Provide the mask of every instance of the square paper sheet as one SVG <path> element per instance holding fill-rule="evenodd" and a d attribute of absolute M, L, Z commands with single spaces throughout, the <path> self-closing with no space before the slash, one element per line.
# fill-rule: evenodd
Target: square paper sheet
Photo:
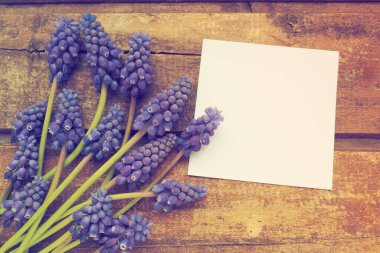
<path fill-rule="evenodd" d="M 322 50 L 296 48 L 211 40 L 204 40 L 203 45 L 196 105 L 196 117 L 202 115 L 206 107 L 215 106 L 222 110 L 225 119 L 211 140 L 210 146 L 191 156 L 188 175 L 295 186 L 332 190 L 335 117 L 339 52 Z"/>

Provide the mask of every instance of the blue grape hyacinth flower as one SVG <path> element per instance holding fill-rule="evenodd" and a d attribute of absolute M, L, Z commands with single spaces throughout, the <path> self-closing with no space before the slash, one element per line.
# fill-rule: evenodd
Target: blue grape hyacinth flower
<path fill-rule="evenodd" d="M 93 76 L 93 81 L 99 92 L 103 83 L 110 87 L 114 91 L 118 90 L 122 65 L 122 61 L 120 57 L 122 53 L 121 49 L 115 46 L 107 32 L 106 33 L 100 22 L 96 21 L 96 16 L 89 13 L 85 13 L 80 20 L 80 29 L 83 35 L 84 44 L 87 51 L 86 58 Z"/>
<path fill-rule="evenodd" d="M 49 181 L 47 181 L 42 178 L 35 176 L 33 181 L 25 185 L 22 190 L 18 190 L 13 192 L 10 199 L 4 201 L 2 205 L 6 210 L 2 216 L 3 220 L 3 227 L 9 227 L 13 221 L 17 221 L 16 226 L 18 228 L 22 227 L 39 208 L 43 202 L 45 197 L 48 190 Z"/>
<path fill-rule="evenodd" d="M 224 119 L 222 115 L 221 116 L 221 111 L 216 108 L 209 107 L 205 110 L 205 114 L 197 119 L 191 120 L 187 126 L 184 132 L 183 131 L 177 141 L 177 146 L 179 150 L 184 150 L 184 156 L 189 157 L 192 152 L 196 152 L 200 150 L 203 145 L 208 145 L 210 141 L 210 137 L 214 135 L 214 132 L 220 124 Z"/>
<path fill-rule="evenodd" d="M 132 214 L 130 215 L 121 215 L 118 219 L 114 219 L 113 225 L 109 230 L 107 234 L 103 239 L 98 242 L 103 245 L 103 246 L 100 252 L 103 253 L 125 252 L 129 252 L 135 247 L 137 243 L 145 243 L 151 236 L 151 231 L 153 224 L 146 218 L 138 214 Z"/>
<path fill-rule="evenodd" d="M 149 179 L 151 174 L 155 171 L 159 164 L 163 162 L 175 146 L 177 137 L 175 134 L 169 133 L 163 137 L 157 138 L 142 146 L 130 152 L 123 157 L 120 161 L 115 164 L 115 167 L 119 174 L 116 177 L 116 183 L 119 185 L 126 185 L 129 192 L 130 191 L 135 191 L 140 185 L 144 183 Z"/>
<path fill-rule="evenodd" d="M 14 155 L 13 160 L 8 166 L 6 171 L 4 174 L 4 178 L 10 180 L 13 186 L 14 190 L 18 189 L 26 183 L 33 179 L 33 177 L 37 175 L 38 163 L 38 158 L 39 144 L 35 136 L 31 135 L 25 139 L 19 141 L 19 146 L 18 151 L 16 151 Z"/>
<path fill-rule="evenodd" d="M 47 105 L 47 102 L 39 103 L 33 105 L 19 113 L 16 114 L 16 120 L 12 124 L 11 142 L 17 142 L 21 140 L 26 140 L 28 137 L 33 135 L 37 138 L 41 137 L 42 128 L 45 116 L 45 114 Z"/>
<path fill-rule="evenodd" d="M 112 224 L 112 199 L 107 195 L 107 191 L 98 189 L 97 193 L 92 193 L 92 204 L 84 206 L 81 210 L 72 214 L 73 219 L 74 223 L 69 230 L 74 240 L 80 239 L 82 242 L 90 238 L 97 241 L 105 234 L 107 230 Z"/>
<path fill-rule="evenodd" d="M 153 139 L 157 136 L 163 136 L 167 132 L 171 130 L 173 126 L 173 123 L 179 119 L 179 115 L 183 110 L 186 103 L 191 92 L 191 82 L 189 78 L 185 77 L 181 77 L 177 82 L 161 92 L 154 98 L 150 100 L 148 104 L 143 106 L 139 115 L 135 119 L 132 127 L 136 130 L 140 130 L 148 121 L 152 120 L 152 124 L 148 128 L 148 138 Z"/>
<path fill-rule="evenodd" d="M 62 83 L 68 80 L 71 73 L 78 61 L 79 48 L 79 41 L 80 37 L 79 32 L 78 23 L 74 22 L 72 18 L 67 18 L 60 16 L 58 21 L 53 23 L 56 28 L 57 28 L 52 35 L 50 41 L 46 46 L 46 50 L 48 53 L 47 60 L 49 64 L 50 76 L 50 81 L 54 81 L 53 80 L 56 75 L 58 83 Z"/>
<path fill-rule="evenodd" d="M 52 136 L 52 149 L 57 150 L 64 146 L 65 146 L 67 151 L 70 153 L 81 140 L 85 133 L 85 129 L 83 125 L 83 122 L 78 103 L 78 97 L 77 93 L 73 90 L 69 89 L 64 89 L 58 96 L 59 101 L 58 104 L 58 109 L 55 115 L 53 120 L 49 126 L 49 132 Z"/>
<path fill-rule="evenodd" d="M 130 49 L 128 53 L 127 58 L 124 62 L 121 71 L 121 87 L 120 89 L 122 93 L 130 92 L 133 97 L 136 97 L 143 94 L 146 90 L 148 86 L 152 85 L 152 77 L 153 69 L 150 63 L 150 46 L 151 40 L 150 36 L 146 34 L 134 33 L 129 43 Z"/>
<path fill-rule="evenodd" d="M 123 136 L 121 132 L 123 128 L 122 127 L 122 123 L 124 118 L 124 114 L 119 105 L 114 105 L 111 109 L 107 116 L 103 117 L 97 127 L 91 131 L 89 135 L 85 136 L 83 140 L 85 144 L 82 154 L 87 155 L 94 152 L 96 160 L 101 160 L 109 157 L 117 151 L 121 146 Z"/>
<path fill-rule="evenodd" d="M 154 208 L 159 211 L 164 210 L 162 211 L 168 212 L 172 211 L 174 208 L 182 206 L 184 204 L 195 201 L 205 197 L 207 194 L 206 186 L 202 185 L 198 185 L 196 186 L 191 184 L 179 182 L 175 180 L 163 180 L 160 184 L 156 184 L 151 190 L 158 195 L 154 204 Z"/>

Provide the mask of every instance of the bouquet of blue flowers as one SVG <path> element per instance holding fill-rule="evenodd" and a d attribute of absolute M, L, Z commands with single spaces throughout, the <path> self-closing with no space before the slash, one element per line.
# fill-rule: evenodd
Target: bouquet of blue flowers
<path fill-rule="evenodd" d="M 207 191 L 205 185 L 197 185 L 166 178 L 168 173 L 182 157 L 188 157 L 210 143 L 210 139 L 223 119 L 220 109 L 207 107 L 204 115 L 189 122 L 185 130 L 177 135 L 173 130 L 192 94 L 192 80 L 184 75 L 153 97 L 135 115 L 137 102 L 153 84 L 154 73 L 151 63 L 151 37 L 146 34 L 136 33 L 131 35 L 127 52 L 116 46 L 94 14 L 84 14 L 78 22 L 64 16 L 54 23 L 55 29 L 46 47 L 48 68 L 50 73 L 51 90 L 47 102 L 37 103 L 17 114 L 13 124 L 12 141 L 18 143 L 18 148 L 4 175 L 9 182 L 6 190 L 2 195 L 0 212 L 4 228 L 15 224 L 18 230 L 0 247 L 0 252 L 26 252 L 33 246 L 68 226 L 63 235 L 39 252 L 65 252 L 90 239 L 99 245 L 97 252 L 130 252 L 137 244 L 146 242 L 151 236 L 152 223 L 148 218 L 129 211 L 141 198 L 152 198 L 152 212 L 170 212 L 206 197 Z M 86 128 L 83 122 L 79 96 L 75 90 L 64 88 L 78 63 L 81 48 L 86 50 L 86 59 L 95 86 L 100 93 L 99 103 L 92 123 Z M 93 172 L 72 195 L 68 197 L 58 209 L 43 221 L 47 209 L 71 183 L 78 174 L 94 158 L 99 164 L 99 169 Z M 108 113 L 102 116 L 109 92 L 119 92 L 129 98 L 129 111 L 124 113 L 120 105 L 113 105 Z M 46 172 L 43 164 L 47 138 L 51 139 L 51 149 L 59 151 L 58 164 Z M 101 185 L 86 201 L 75 205 L 76 201 L 104 175 Z M 81 155 L 82 159 L 65 178 L 61 178 L 62 170 Z M 118 211 L 113 209 L 112 202 L 124 199 L 132 200 Z M 53 108 L 56 92 L 61 90 L 57 97 L 57 109 Z M 110 189 L 115 190 L 118 194 L 109 194 Z M 146 143 L 142 140 L 144 136 L 148 137 Z M 162 163 L 169 158 L 171 163 Z"/>

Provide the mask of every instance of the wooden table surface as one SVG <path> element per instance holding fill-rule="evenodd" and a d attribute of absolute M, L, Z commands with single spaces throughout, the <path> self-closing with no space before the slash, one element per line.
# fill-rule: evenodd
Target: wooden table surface
<path fill-rule="evenodd" d="M 91 12 L 95 14 L 118 45 L 127 51 L 129 38 L 132 32 L 148 33 L 153 37 L 152 50 L 152 61 L 155 67 L 154 86 L 144 101 L 183 74 L 187 74 L 196 81 L 198 76 L 202 39 L 207 38 L 321 49 L 338 50 L 340 55 L 336 124 L 336 136 L 334 162 L 334 188 L 330 191 L 222 180 L 187 177 L 187 159 L 182 159 L 168 177 L 207 185 L 210 193 L 205 200 L 168 214 L 160 214 L 152 210 L 152 201 L 145 200 L 138 204 L 133 210 L 149 217 L 155 223 L 152 240 L 136 248 L 133 252 L 304 252 L 380 252 L 380 60 L 380 3 L 285 3 L 215 2 L 211 3 L 145 4 L 126 3 L 104 4 L 53 4 L 0 5 L 0 173 L 4 172 L 17 147 L 9 141 L 10 124 L 20 109 L 47 98 L 49 86 L 44 46 L 48 41 L 52 27 L 51 23 L 61 14 L 77 19 L 83 12 Z M 75 72 L 67 87 L 76 88 L 81 98 L 86 126 L 92 120 L 98 97 L 82 56 L 79 70 Z M 63 195 L 68 196 L 98 167 L 99 163 L 91 162 Z M 182 131 L 186 123 L 193 115 L 195 98 L 194 94 L 182 120 L 176 127 L 176 131 Z M 121 95 L 113 94 L 108 99 L 107 108 L 117 101 L 127 110 L 127 103 Z M 51 168 L 57 161 L 57 153 L 48 150 L 46 168 Z M 71 252 L 92 252 L 96 245 L 87 243 Z M 4 242 L 15 229 L 1 231 L 0 243 Z M 52 237 L 30 251 L 37 252 L 52 241 Z M 49 213 L 63 203 L 61 199 L 55 202 Z M 4 189 L 5 181 L 0 178 L 0 192 Z M 114 206 L 118 208 L 127 202 L 119 201 Z M 70 166 L 65 171 L 65 176 L 74 166 Z M 40 0 L 39 4 L 53 1 Z M 9 3 L 9 0 L 1 0 L 0 3 Z M 67 3 L 78 1 L 62 0 Z"/>

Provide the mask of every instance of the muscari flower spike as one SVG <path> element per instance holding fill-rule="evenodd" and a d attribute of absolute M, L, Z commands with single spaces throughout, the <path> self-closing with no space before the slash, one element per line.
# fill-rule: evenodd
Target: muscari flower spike
<path fill-rule="evenodd" d="M 122 125 L 124 114 L 119 105 L 114 105 L 111 110 L 107 116 L 103 117 L 101 121 L 96 128 L 91 131 L 89 135 L 85 136 L 83 139 L 85 146 L 82 153 L 85 155 L 92 153 L 94 153 L 97 160 L 101 160 L 109 157 L 118 150 L 121 146 L 123 136 L 121 133 L 122 129 Z"/>
<path fill-rule="evenodd" d="M 208 107 L 210 108 L 205 109 L 205 114 L 197 119 L 191 120 L 184 132 L 183 131 L 177 141 L 178 146 L 177 146 L 179 150 L 184 150 L 184 156 L 189 157 L 192 152 L 196 152 L 200 150 L 203 145 L 208 145 L 210 141 L 210 137 L 214 135 L 214 132 L 222 121 L 224 120 L 223 116 L 221 115 L 221 111 L 216 108 Z"/>
<path fill-rule="evenodd" d="M 85 134 L 85 130 L 83 124 L 82 117 L 79 109 L 78 100 L 78 95 L 74 90 L 70 89 L 64 89 L 58 96 L 59 101 L 58 104 L 58 110 L 55 114 L 54 119 L 49 126 L 49 132 L 52 136 L 52 149 L 57 150 L 63 146 L 65 146 L 67 151 L 71 152 L 80 141 Z"/>
<path fill-rule="evenodd" d="M 161 92 L 154 98 L 150 100 L 148 104 L 143 106 L 139 115 L 135 118 L 133 126 L 134 130 L 140 130 L 144 125 L 147 121 L 152 120 L 152 124 L 148 128 L 148 135 L 150 139 L 154 139 L 157 136 L 162 136 L 166 133 L 164 132 L 168 132 L 172 129 L 173 123 L 179 119 L 179 115 L 182 111 L 187 101 L 191 91 L 191 82 L 189 78 L 185 77 L 181 77 L 177 82 Z"/>
<path fill-rule="evenodd" d="M 28 182 L 37 174 L 38 166 L 38 155 L 39 145 L 35 136 L 31 135 L 25 139 L 19 141 L 19 146 L 18 151 L 15 152 L 14 157 L 12 162 L 8 164 L 7 170 L 4 174 L 4 178 L 11 181 L 14 189 L 18 189 L 27 182 Z"/>
<path fill-rule="evenodd" d="M 126 184 L 128 191 L 135 191 L 137 187 L 146 182 L 161 162 L 165 161 L 164 160 L 175 146 L 177 137 L 175 134 L 169 133 L 164 136 L 164 137 L 156 139 L 130 152 L 126 155 L 118 162 L 115 165 L 115 167 L 119 173 L 116 178 L 116 182 L 118 185 L 122 185 Z"/>
<path fill-rule="evenodd" d="M 152 84 L 152 74 L 153 70 L 150 63 L 150 47 L 151 37 L 146 34 L 134 33 L 129 43 L 131 49 L 128 53 L 127 60 L 123 62 L 123 67 L 121 70 L 121 86 L 120 90 L 124 93 L 130 91 L 132 96 L 136 97 L 143 94 L 146 90 L 148 85 Z"/>
<path fill-rule="evenodd" d="M 120 57 L 122 53 L 122 50 L 114 45 L 108 34 L 101 25 L 101 23 L 96 20 L 96 16 L 88 13 L 83 15 L 80 21 L 80 29 L 83 35 L 84 44 L 87 51 L 86 58 L 93 76 L 93 81 L 99 91 L 100 91 L 102 83 L 104 83 L 113 90 L 117 90 L 119 86 L 120 76 L 122 65 L 122 61 Z"/>
<path fill-rule="evenodd" d="M 43 202 L 48 189 L 49 181 L 47 181 L 42 178 L 35 176 L 33 181 L 25 185 L 22 190 L 16 191 L 13 192 L 10 199 L 4 201 L 2 205 L 6 210 L 2 216 L 3 220 L 3 225 L 5 228 L 10 226 L 13 220 L 17 221 L 16 225 L 18 229 L 29 220 L 32 215 L 36 212 Z"/>
<path fill-rule="evenodd" d="M 140 215 L 136 214 L 132 214 L 130 215 L 122 215 L 117 219 L 113 219 L 113 226 L 108 230 L 108 235 L 103 237 L 98 243 L 103 244 L 103 246 L 100 252 L 103 253 L 114 253 L 122 251 L 123 252 L 129 252 L 135 247 L 138 242 L 143 243 L 147 241 L 151 236 L 151 231 L 153 224 L 146 218 Z"/>
<path fill-rule="evenodd" d="M 107 191 L 98 189 L 97 193 L 92 193 L 92 204 L 84 206 L 81 210 L 72 214 L 73 219 L 74 223 L 69 230 L 72 235 L 73 240 L 80 239 L 82 242 L 90 238 L 96 241 L 100 239 L 102 235 L 106 233 L 108 227 L 112 226 L 112 199 L 107 195 Z"/>
<path fill-rule="evenodd" d="M 61 16 L 59 21 L 53 23 L 57 29 L 52 35 L 50 41 L 46 46 L 48 54 L 47 60 L 49 64 L 50 76 L 50 81 L 54 81 L 53 80 L 56 75 L 58 83 L 62 83 L 68 80 L 69 76 L 74 68 L 78 61 L 78 55 L 80 47 L 78 43 L 80 38 L 78 26 L 78 23 L 74 22 L 72 18 L 66 18 Z"/>
<path fill-rule="evenodd" d="M 190 184 L 179 182 L 175 180 L 163 180 L 160 184 L 156 184 L 151 190 L 158 195 L 154 204 L 154 209 L 160 211 L 162 210 L 166 212 L 170 212 L 173 208 L 182 206 L 184 204 L 198 200 L 205 197 L 207 195 L 206 186 L 202 185 L 195 186 Z"/>
<path fill-rule="evenodd" d="M 19 113 L 16 114 L 16 121 L 13 122 L 12 125 L 13 130 L 12 133 L 11 141 L 14 142 L 27 139 L 28 137 L 33 135 L 38 138 L 41 136 L 42 128 L 45 116 L 47 104 L 45 101 L 44 103 L 40 103 L 33 105 Z"/>

